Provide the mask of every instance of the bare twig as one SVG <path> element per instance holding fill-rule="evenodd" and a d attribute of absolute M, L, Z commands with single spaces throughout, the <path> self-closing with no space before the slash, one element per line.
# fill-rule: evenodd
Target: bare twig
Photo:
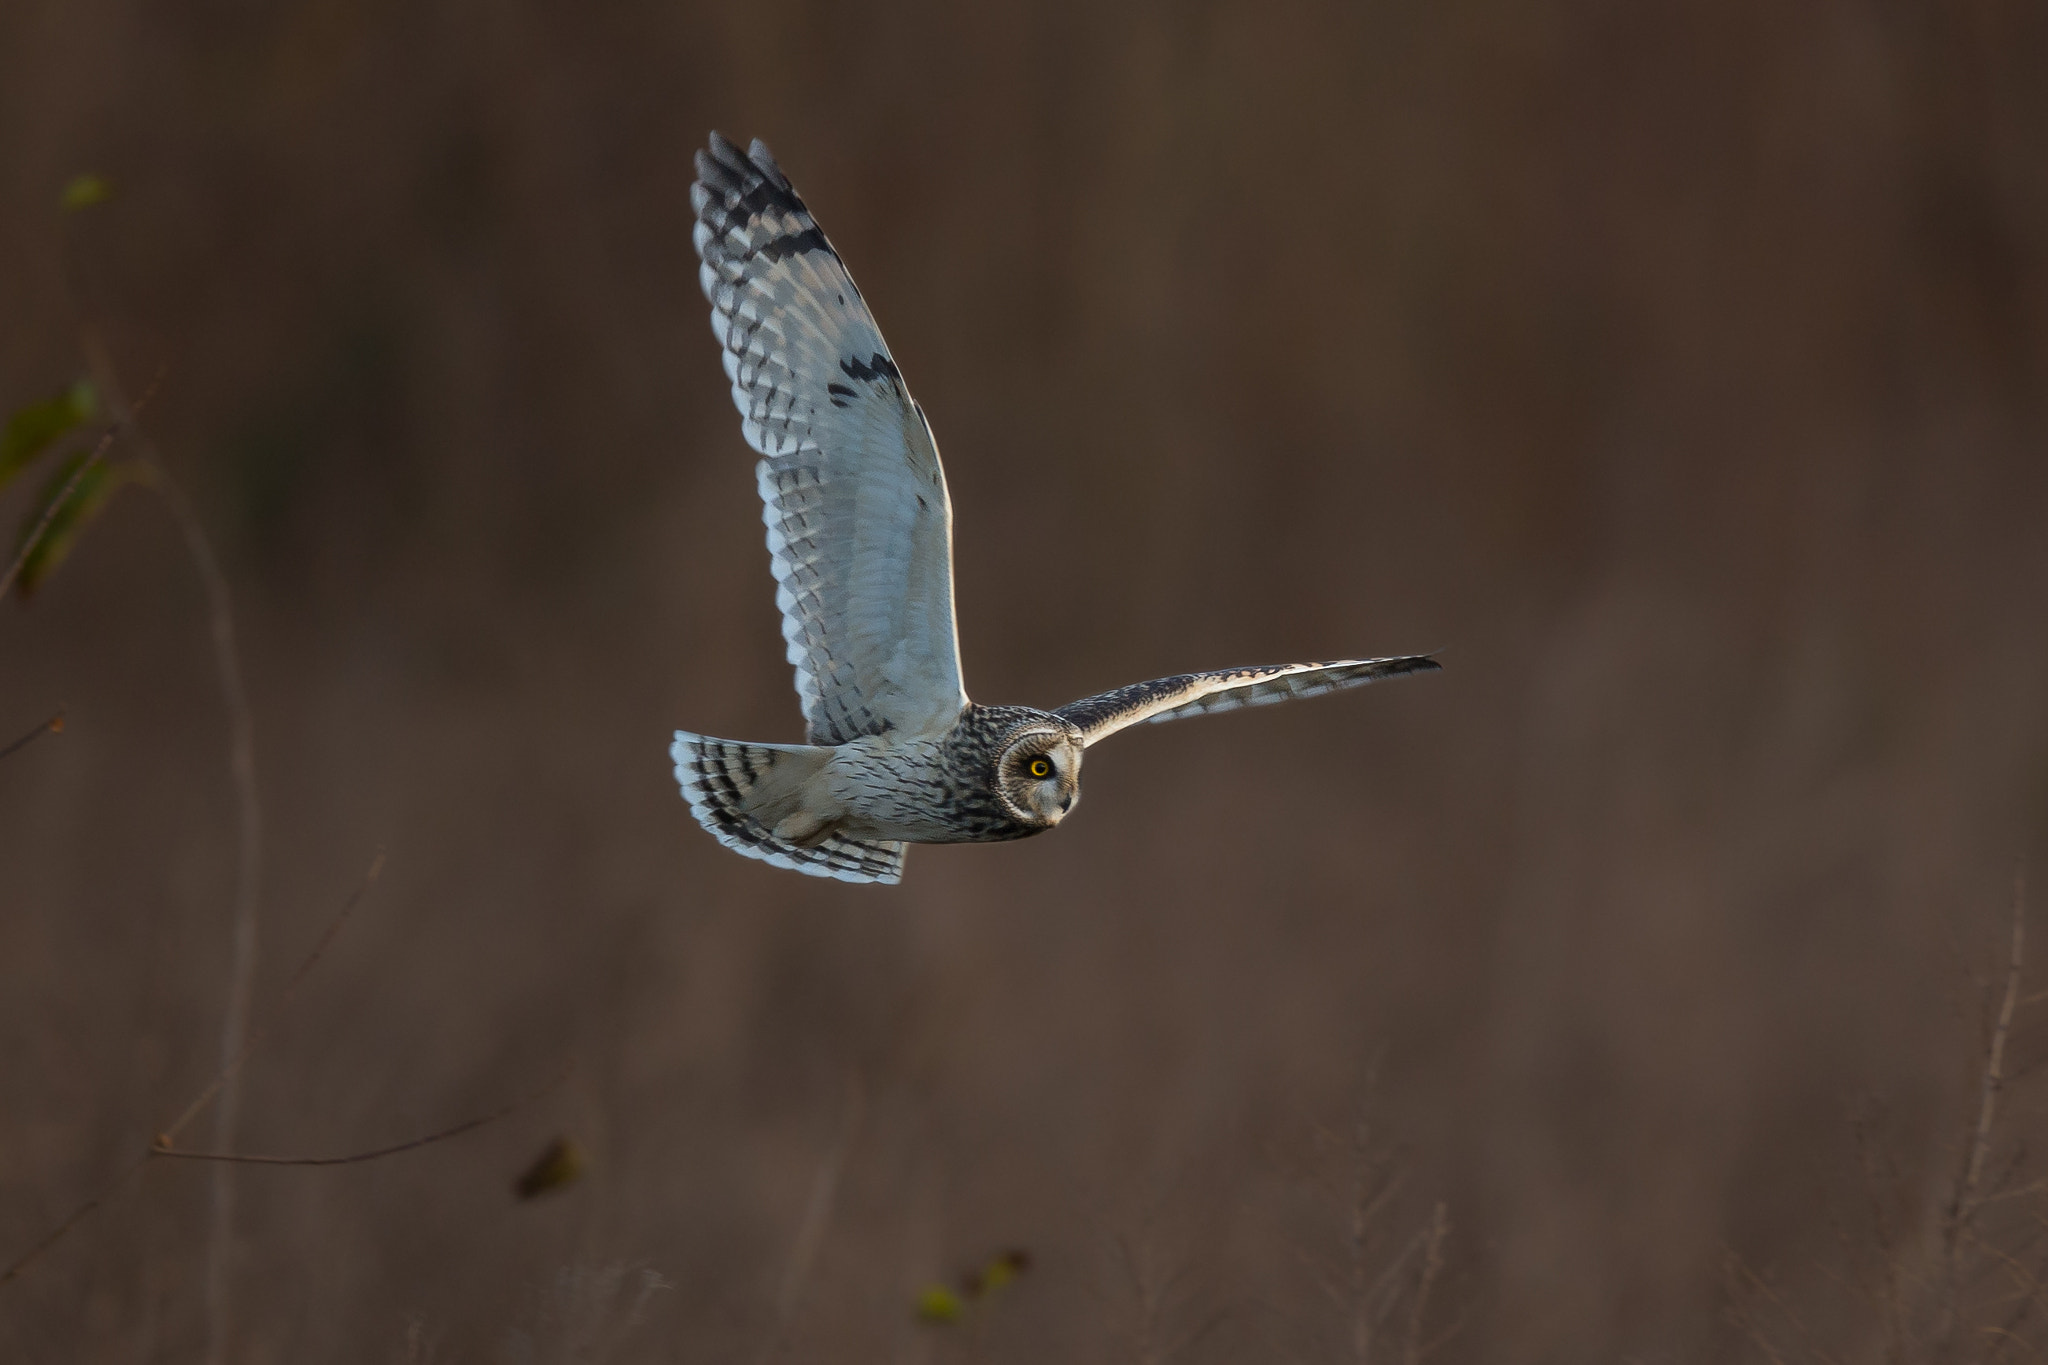
<path fill-rule="evenodd" d="M 153 450 L 145 444 L 144 482 L 160 495 L 178 522 L 207 593 L 216 668 L 230 723 L 229 764 L 237 799 L 239 851 L 230 973 L 220 1039 L 220 1053 L 224 1063 L 241 1053 L 251 1013 L 259 948 L 261 817 L 253 747 L 253 720 L 240 671 L 228 586 L 196 514 Z M 213 1173 L 212 1224 L 207 1260 L 210 1360 L 223 1360 L 229 1307 L 228 1261 L 232 1237 L 234 1190 L 232 1167 L 223 1165 Z M 223 1147 L 233 1144 L 240 1098 L 230 1080 L 215 1111 L 214 1140 Z"/>
<path fill-rule="evenodd" d="M 1128 1337 L 1136 1365 L 1162 1365 L 1195 1344 L 1228 1317 L 1228 1309 L 1220 1308 L 1179 1333 L 1169 1333 L 1170 1319 L 1179 1316 L 1178 1309 L 1186 1303 L 1180 1292 L 1195 1269 L 1187 1264 L 1162 1277 L 1153 1252 L 1153 1220 L 1148 1210 L 1137 1232 L 1144 1244 L 1135 1244 L 1130 1236 L 1118 1233 L 1112 1241 L 1130 1284 L 1136 1312 Z"/>
<path fill-rule="evenodd" d="M 1949 1210 L 1949 1235 L 1952 1241 L 1975 1210 L 1980 1180 L 1990 1150 L 1997 1103 L 2003 1084 L 2004 1055 L 2019 992 L 2024 958 L 2024 917 L 2025 889 L 2023 873 L 2015 876 L 2010 949 L 2005 990 L 1990 1042 L 1981 1081 L 1978 1119 L 1964 1172 Z"/>
<path fill-rule="evenodd" d="M 1358 1321 L 1365 1324 L 1371 1329 L 1362 1339 L 1369 1348 L 1375 1339 L 1374 1335 L 1393 1312 L 1399 1301 L 1399 1291 L 1406 1280 L 1409 1263 L 1424 1251 L 1428 1229 L 1426 1227 L 1405 1243 L 1395 1255 L 1358 1293 L 1355 1309 Z M 1355 1359 L 1368 1359 L 1369 1351 L 1354 1350 Z"/>
<path fill-rule="evenodd" d="M 1352 1294 L 1332 1278 L 1318 1259 L 1302 1249 L 1295 1248 L 1295 1260 L 1310 1276 L 1313 1281 L 1324 1294 L 1333 1308 L 1342 1311 L 1352 1300 Z"/>
<path fill-rule="evenodd" d="M 2048 1309 L 2048 1303 L 2043 1297 L 2045 1287 L 2040 1276 L 2015 1256 L 1974 1232 L 1965 1234 L 1970 1242 L 2003 1267 L 2018 1297 L 2018 1302 L 2037 1308 Z"/>
<path fill-rule="evenodd" d="M 386 1147 L 341 1156 L 299 1157 L 219 1152 L 191 1152 L 175 1149 L 162 1134 L 151 1145 L 150 1156 L 222 1163 L 297 1166 L 333 1166 L 355 1164 L 412 1151 L 459 1136 L 501 1120 L 565 1083 L 573 1071 L 566 1067 L 553 1081 L 537 1090 L 517 1098 L 491 1112 L 426 1135 Z"/>
<path fill-rule="evenodd" d="M 1959 1120 L 1952 1158 L 1924 1204 L 1910 1196 L 1917 1183 L 1901 1169 L 1896 1152 L 1880 1140 L 1872 1113 L 1860 1114 L 1853 1128 L 1871 1221 L 1855 1238 L 1838 1222 L 1854 1284 L 1830 1273 L 1829 1277 L 1868 1303 L 1881 1331 L 1881 1355 L 1889 1362 L 1996 1361 L 2036 1347 L 2021 1331 L 2048 1317 L 2048 1218 L 2039 1205 L 2048 1180 L 2028 1179 L 2028 1152 L 2013 1129 L 2030 1116 L 2014 1090 L 2027 1071 L 2011 1064 L 2017 1008 L 2042 997 L 2026 993 L 2025 880 L 2016 874 L 2004 970 L 1979 984 L 1983 1023 L 1974 1085 Z M 1746 1331 L 1756 1349 L 1776 1362 L 1792 1357 L 1835 1360 L 1770 1284 L 1729 1254 L 1730 1318 Z"/>
<path fill-rule="evenodd" d="M 1993 1203 L 2025 1198 L 2048 1193 L 2048 1180 L 2035 1180 L 2023 1185 L 1987 1193 L 1978 1202 L 1980 1207 Z"/>
<path fill-rule="evenodd" d="M 2030 1355 L 2039 1355 L 2039 1349 L 2031 1342 L 2017 1333 L 2004 1328 L 1994 1327 L 1979 1328 L 1980 1334 L 1996 1339 L 1996 1350 L 2003 1351 L 2011 1344 L 2016 1344 Z"/>
<path fill-rule="evenodd" d="M 85 1200 L 34 1246 L 0 1272 L 0 1287 L 18 1277 L 93 1212 L 124 1182 L 145 1164 L 148 1158 L 146 1153 L 127 1164 L 99 1190 Z"/>
<path fill-rule="evenodd" d="M 758 1358 L 765 1364 L 782 1351 L 800 1308 L 810 1273 L 827 1234 L 835 1208 L 837 1188 L 848 1152 L 857 1138 L 864 1110 L 864 1092 L 858 1072 L 849 1074 L 839 1129 L 833 1144 L 820 1162 L 778 1294 L 774 1327 Z"/>
<path fill-rule="evenodd" d="M 1230 1310 L 1227 1306 L 1214 1309 L 1164 1345 L 1155 1358 L 1161 1362 L 1171 1360 L 1192 1349 L 1230 1318 Z"/>
<path fill-rule="evenodd" d="M 288 1005 L 307 976 L 324 955 L 360 902 L 380 877 L 386 859 L 381 849 L 375 856 L 367 872 L 311 951 L 289 979 L 279 995 L 277 1008 L 280 1012 Z M 187 1125 L 230 1085 L 267 1035 L 267 1028 L 258 1028 L 249 1036 L 240 1049 L 168 1127 L 160 1131 L 153 1144 L 169 1148 Z"/>
<path fill-rule="evenodd" d="M 161 1130 L 150 1145 L 121 1167 L 100 1189 L 79 1204 L 62 1222 L 35 1245 L 0 1272 L 0 1287 L 20 1276 L 99 1207 L 124 1182 L 157 1154 L 158 1145 L 169 1147 L 178 1133 L 198 1115 L 247 1061 L 265 1034 L 261 1029 L 165 1130 Z M 279 1009 L 288 1004 L 299 985 L 320 960 L 381 871 L 385 856 L 379 851 L 366 874 L 286 986 L 279 999 Z"/>
<path fill-rule="evenodd" d="M 1319 1126 L 1316 1131 L 1320 1146 L 1340 1149 L 1342 1169 L 1329 1174 L 1327 1162 L 1306 1174 L 1337 1207 L 1342 1237 L 1337 1250 L 1315 1253 L 1298 1248 L 1296 1255 L 1337 1311 L 1345 1334 L 1341 1355 L 1353 1365 L 1369 1365 L 1394 1357 L 1413 1365 L 1429 1357 L 1456 1333 L 1462 1322 L 1432 1340 L 1424 1335 L 1431 1297 L 1443 1268 L 1444 1247 L 1450 1227 L 1447 1205 L 1435 1204 L 1419 1227 L 1407 1231 L 1393 1226 L 1394 1211 L 1406 1203 L 1412 1186 L 1401 1146 L 1384 1143 L 1370 1122 L 1378 1065 L 1375 1057 L 1361 1087 L 1348 1137 Z"/>
<path fill-rule="evenodd" d="M 2005 986 L 1985 1049 L 1980 1077 L 1976 1120 L 1963 1154 L 1961 1167 L 1942 1215 L 1939 1265 L 1940 1299 L 1933 1339 L 1938 1352 L 1947 1348 L 1957 1327 L 1965 1244 L 2004 1256 L 1976 1233 L 1977 1218 L 1987 1197 L 2010 1182 L 2012 1171 L 2003 1172 L 1993 1189 L 1986 1191 L 1984 1177 L 1993 1144 L 1999 1102 L 2005 1086 L 2005 1053 L 2022 981 L 2025 939 L 2023 874 L 2016 872 Z"/>
<path fill-rule="evenodd" d="M 1871 1304 L 1879 1312 L 1883 1326 L 1887 1360 L 1896 1364 L 1904 1360 L 1910 1331 L 1904 1277 L 1908 1272 L 1888 1199 L 1904 1182 L 1878 1134 L 1878 1116 L 1868 1108 L 1857 1117 L 1853 1130 L 1870 1220 L 1870 1233 L 1876 1245 L 1877 1286 L 1865 1290 Z"/>
<path fill-rule="evenodd" d="M 239 1100 L 232 1083 L 232 1061 L 242 1052 L 252 1006 L 258 951 L 261 850 L 261 811 L 255 769 L 252 716 L 240 668 L 228 583 L 199 518 L 127 404 L 113 361 L 90 325 L 80 325 L 81 346 L 114 415 L 116 427 L 130 429 L 140 446 L 143 483 L 155 491 L 176 520 L 207 597 L 216 671 L 230 726 L 228 764 L 237 797 L 238 855 L 230 972 L 220 1043 L 223 1072 L 229 1076 L 215 1113 L 215 1145 L 224 1148 L 232 1145 Z M 228 1251 L 232 1236 L 234 1191 L 232 1167 L 222 1166 L 213 1174 L 212 1225 L 207 1254 L 208 1361 L 222 1360 L 228 1310 Z"/>
<path fill-rule="evenodd" d="M 24 734 L 0 749 L 0 761 L 10 757 L 46 734 L 62 733 L 66 719 L 61 708 L 58 712 L 41 722 Z"/>
<path fill-rule="evenodd" d="M 1798 1334 L 1811 1357 L 1825 1365 L 1841 1365 L 1839 1357 L 1826 1350 L 1801 1318 L 1766 1279 L 1732 1251 L 1727 1251 L 1725 1265 L 1732 1301 L 1731 1312 L 1753 1344 L 1775 1362 L 1781 1362 L 1783 1357 L 1763 1327 L 1748 1310 L 1747 1303 L 1759 1299 L 1769 1304 Z"/>
<path fill-rule="evenodd" d="M 1447 1207 L 1441 1200 L 1435 1206 L 1427 1233 L 1420 1273 L 1411 1299 L 1406 1348 L 1404 1354 L 1405 1365 L 1420 1365 L 1428 1352 L 1422 1336 L 1422 1328 L 1430 1294 L 1443 1266 L 1443 1244 L 1449 1232 Z"/>

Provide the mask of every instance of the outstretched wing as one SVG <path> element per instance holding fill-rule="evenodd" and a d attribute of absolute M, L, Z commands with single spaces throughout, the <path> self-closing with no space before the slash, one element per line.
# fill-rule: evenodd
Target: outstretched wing
<path fill-rule="evenodd" d="M 1173 676 L 1135 684 L 1070 703 L 1053 712 L 1080 729 L 1084 748 L 1132 724 L 1167 720 L 1318 695 L 1405 674 L 1437 670 L 1441 666 L 1425 655 L 1393 658 L 1247 667 Z"/>
<path fill-rule="evenodd" d="M 950 505 L 935 443 L 847 269 L 760 140 L 746 154 L 715 132 L 696 158 L 694 243 L 702 261 L 700 275 L 747 442 L 763 456 L 756 470 L 785 637 L 812 744 L 835 744 L 893 729 L 923 731 L 950 725 L 964 706 L 952 596 Z"/>

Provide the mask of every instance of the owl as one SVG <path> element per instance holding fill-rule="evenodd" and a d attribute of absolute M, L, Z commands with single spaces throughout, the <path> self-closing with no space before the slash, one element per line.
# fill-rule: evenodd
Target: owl
<path fill-rule="evenodd" d="M 972 703 L 962 685 L 953 600 L 951 507 L 934 437 L 845 265 L 762 141 L 745 152 L 713 132 L 692 189 L 701 282 L 747 443 L 761 455 L 756 474 L 784 633 L 806 724 L 806 744 L 744 743 L 677 731 L 670 749 L 676 777 L 696 819 L 727 848 L 780 867 L 854 883 L 898 883 L 909 843 L 1008 841 L 1050 831 L 1075 809 L 1087 749 L 1127 726 L 1316 695 L 1439 666 L 1426 655 L 1250 667 L 1177 675 L 1123 687 L 1051 710 Z"/>

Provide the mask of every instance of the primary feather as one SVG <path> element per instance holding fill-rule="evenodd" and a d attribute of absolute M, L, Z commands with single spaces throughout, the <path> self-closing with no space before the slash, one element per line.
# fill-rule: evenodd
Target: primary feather
<path fill-rule="evenodd" d="M 836 744 L 889 731 L 943 729 L 965 706 L 954 623 L 950 505 L 935 441 L 847 269 L 760 140 L 745 153 L 716 133 L 696 158 L 694 242 L 702 261 L 700 276 L 747 441 L 762 456 L 757 473 L 783 626 L 811 744 Z"/>
<path fill-rule="evenodd" d="M 1424 655 L 1391 658 L 1248 667 L 1179 675 L 1137 683 L 1070 703 L 1052 712 L 1080 730 L 1084 747 L 1129 726 L 1314 696 L 1409 673 L 1436 670 L 1441 666 Z"/>

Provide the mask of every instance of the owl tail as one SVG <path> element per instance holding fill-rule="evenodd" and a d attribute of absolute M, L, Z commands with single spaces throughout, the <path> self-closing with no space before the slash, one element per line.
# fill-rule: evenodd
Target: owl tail
<path fill-rule="evenodd" d="M 848 882 L 894 884 L 900 881 L 906 846 L 898 841 L 865 841 L 831 833 L 806 844 L 775 834 L 776 828 L 798 824 L 805 786 L 822 771 L 833 751 L 822 747 L 741 743 L 677 731 L 670 751 L 677 780 L 696 820 L 727 848 L 780 867 Z"/>

